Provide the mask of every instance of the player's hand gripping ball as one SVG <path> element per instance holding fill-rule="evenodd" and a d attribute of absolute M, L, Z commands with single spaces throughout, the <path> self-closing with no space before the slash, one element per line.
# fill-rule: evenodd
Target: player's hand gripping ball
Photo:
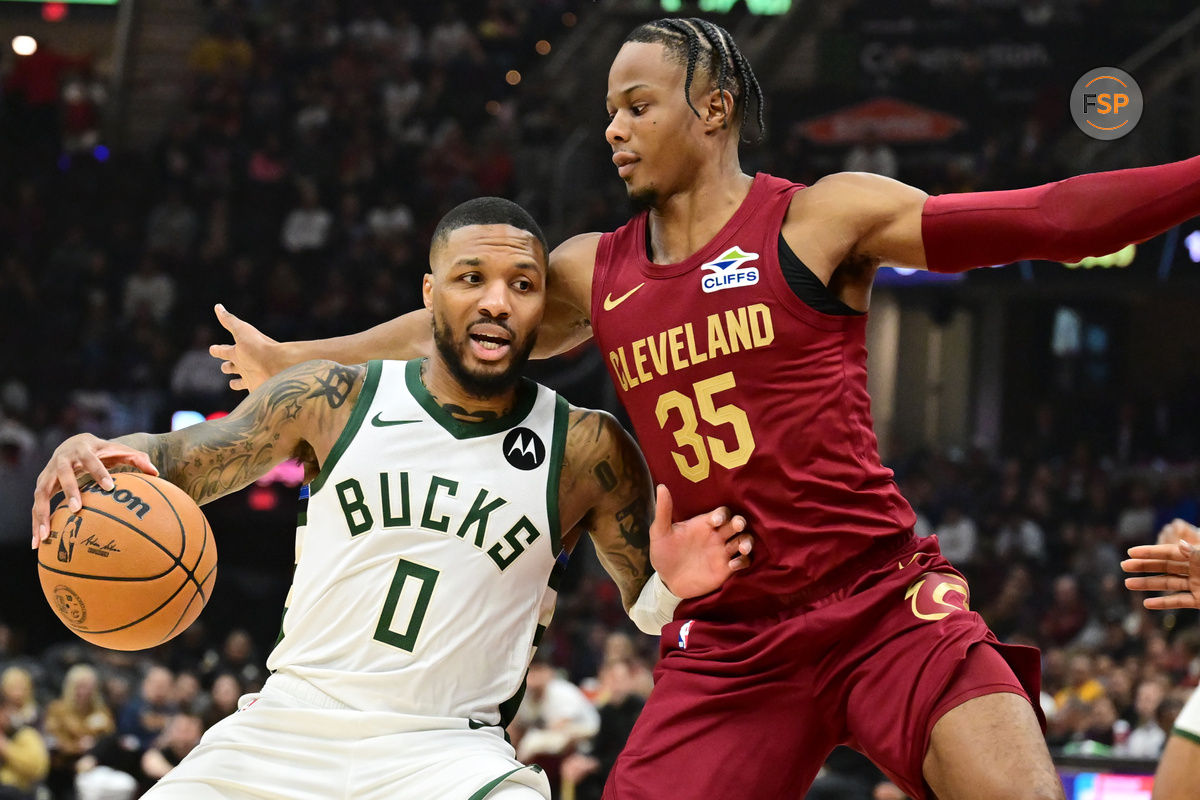
<path fill-rule="evenodd" d="M 114 488 L 107 492 L 94 482 L 81 490 L 83 507 L 74 514 L 63 501 L 51 512 L 49 536 L 38 548 L 38 570 L 43 591 L 53 610 L 68 628 L 88 642 L 115 650 L 140 650 L 157 646 L 182 632 L 195 620 L 210 597 L 216 576 L 216 549 L 209 525 L 198 505 L 182 490 L 164 479 L 129 471 L 113 475 Z"/>

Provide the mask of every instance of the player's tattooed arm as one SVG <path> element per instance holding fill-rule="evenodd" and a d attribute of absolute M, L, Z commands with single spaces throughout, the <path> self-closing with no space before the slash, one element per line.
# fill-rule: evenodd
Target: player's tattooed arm
<path fill-rule="evenodd" d="M 258 387 L 228 416 L 165 434 L 133 434 L 116 441 L 147 453 L 163 477 L 180 486 L 200 504 L 243 488 L 289 457 L 300 457 L 310 478 L 341 431 L 359 394 L 366 369 L 365 365 L 348 366 L 328 361 L 309 361 L 281 372 Z"/>
<path fill-rule="evenodd" d="M 650 562 L 649 531 L 654 509 L 654 497 L 648 469 L 640 452 L 632 440 L 611 415 L 604 412 L 573 408 L 570 412 L 561 486 L 563 521 L 578 519 L 577 530 L 590 532 L 598 557 L 619 588 L 624 606 L 630 608 L 653 571 Z"/>
<path fill-rule="evenodd" d="M 348 366 L 328 361 L 310 361 L 291 368 L 263 383 L 228 416 L 167 434 L 135 434 L 108 441 L 87 433 L 73 435 L 58 446 L 36 480 L 32 510 L 33 548 L 48 536 L 51 501 L 61 491 L 72 513 L 82 508 L 80 482 L 91 479 L 108 491 L 113 485 L 111 474 L 131 467 L 149 474 L 159 474 L 181 487 L 200 504 L 248 485 L 291 454 L 305 462 L 306 477 L 314 474 L 314 466 L 324 460 L 340 434 L 360 394 L 366 369 L 364 365 Z"/>

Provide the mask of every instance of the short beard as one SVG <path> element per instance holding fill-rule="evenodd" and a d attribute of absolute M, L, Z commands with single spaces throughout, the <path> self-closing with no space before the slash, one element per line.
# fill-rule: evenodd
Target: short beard
<path fill-rule="evenodd" d="M 650 211 L 658 208 L 659 195 L 656 189 L 652 186 L 648 186 L 641 189 L 629 192 L 628 197 L 631 208 L 631 214 L 636 215 L 646 211 Z"/>
<path fill-rule="evenodd" d="M 475 398 L 486 399 L 501 395 L 513 389 L 520 380 L 522 371 L 530 356 L 536 341 L 537 333 L 535 328 L 519 351 L 514 349 L 509 366 L 500 372 L 484 374 L 477 374 L 468 369 L 456 344 L 451 337 L 449 326 L 441 323 L 435 314 L 433 322 L 433 329 L 435 344 L 440 355 L 454 378 L 468 394 Z"/>

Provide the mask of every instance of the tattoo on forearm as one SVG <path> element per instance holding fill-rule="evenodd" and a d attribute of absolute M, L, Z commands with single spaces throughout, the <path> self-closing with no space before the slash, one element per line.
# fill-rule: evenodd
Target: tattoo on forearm
<path fill-rule="evenodd" d="M 342 406 L 351 392 L 357 372 L 351 368 L 341 365 L 332 366 L 323 376 L 315 376 L 315 380 L 319 384 L 319 388 L 312 392 L 308 397 L 324 397 L 331 408 L 338 408 Z"/>
<path fill-rule="evenodd" d="M 363 370 L 359 368 L 337 365 L 333 367 L 321 366 L 319 372 L 303 371 L 267 384 L 265 392 L 253 394 L 228 416 L 208 424 L 148 438 L 133 445 L 145 450 L 166 479 L 179 485 L 199 504 L 239 489 L 258 477 L 272 464 L 292 454 L 280 451 L 280 425 L 296 420 L 309 401 L 311 412 L 317 415 L 313 423 L 316 428 L 349 398 Z M 315 467 L 315 453 L 306 442 L 303 448 L 297 445 L 293 449 L 308 458 L 306 473 Z M 319 406 L 310 405 L 315 399 Z"/>
<path fill-rule="evenodd" d="M 649 548 L 649 531 L 645 517 L 645 502 L 639 497 L 616 513 L 616 519 L 623 538 L 629 545 L 641 549 Z"/>

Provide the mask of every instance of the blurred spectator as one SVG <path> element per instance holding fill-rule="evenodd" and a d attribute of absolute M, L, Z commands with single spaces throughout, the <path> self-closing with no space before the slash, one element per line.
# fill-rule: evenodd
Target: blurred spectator
<path fill-rule="evenodd" d="M 1161 755 L 1169 730 L 1162 729 L 1158 723 L 1158 711 L 1166 696 L 1166 687 L 1159 679 L 1143 680 L 1138 686 L 1135 701 L 1136 726 L 1132 728 L 1126 741 L 1115 750 L 1118 754 L 1135 758 L 1157 759 Z"/>
<path fill-rule="evenodd" d="M 174 677 L 166 667 L 156 665 L 148 667 L 142 680 L 139 693 L 121 709 L 118 724 L 118 733 L 135 738 L 140 749 L 148 748 L 163 731 L 169 718 L 176 710 L 176 704 L 172 696 Z"/>
<path fill-rule="evenodd" d="M 411 209 L 400 200 L 398 193 L 394 187 L 389 186 L 385 189 L 379 204 L 371 209 L 367 215 L 367 224 L 372 234 L 378 241 L 387 242 L 408 234 L 413 230 L 414 218 Z"/>
<path fill-rule="evenodd" d="M 232 673 L 225 672 L 216 676 L 210 691 L 210 701 L 202 716 L 203 725 L 206 729 L 238 710 L 238 702 L 243 693 L 243 688 L 237 676 Z"/>
<path fill-rule="evenodd" d="M 1041 632 L 1047 642 L 1054 645 L 1066 646 L 1082 633 L 1091 619 L 1091 612 L 1080 591 L 1078 579 L 1074 575 L 1066 574 L 1056 577 L 1053 586 L 1052 607 L 1054 612 L 1047 615 L 1042 621 Z M 1072 678 L 1078 677 L 1077 663 L 1072 660 Z"/>
<path fill-rule="evenodd" d="M 178 184 L 170 184 L 167 189 L 166 197 L 152 209 L 147 221 L 146 245 L 149 252 L 155 255 L 164 255 L 180 259 L 188 257 L 197 241 L 200 228 L 200 219 L 194 208 L 185 199 L 183 190 Z"/>
<path fill-rule="evenodd" d="M 564 678 L 558 676 L 554 667 L 543 658 L 534 658 L 527 675 L 525 696 L 509 729 L 518 759 L 526 763 L 537 762 L 545 769 L 553 785 L 558 784 L 560 760 L 571 753 L 577 743 L 595 736 L 600 726 L 600 716 L 593 705 L 579 688 Z"/>
<path fill-rule="evenodd" d="M 1045 537 L 1041 527 L 1014 504 L 1005 508 L 1002 513 L 1002 522 L 996 534 L 994 545 L 995 553 L 1003 559 L 1030 560 L 1039 563 L 1044 562 L 1046 557 Z"/>
<path fill-rule="evenodd" d="M 1073 703 L 1088 705 L 1098 698 L 1104 695 L 1104 687 L 1094 676 L 1094 663 L 1092 657 L 1084 653 L 1077 653 L 1070 658 L 1067 676 L 1067 682 L 1064 688 L 1055 694 L 1055 701 L 1057 708 L 1061 710 Z"/>
<path fill-rule="evenodd" d="M 67 793 L 73 785 L 77 762 L 100 738 L 113 732 L 116 728 L 113 717 L 101 694 L 97 672 L 90 664 L 76 664 L 69 669 L 64 679 L 60 696 L 47 706 L 44 728 L 52 756 L 50 781 L 51 789 L 57 793 Z"/>
<path fill-rule="evenodd" d="M 34 790 L 47 774 L 49 766 L 49 757 L 44 739 L 34 727 L 14 721 L 7 708 L 0 705 L 0 800 L 34 800 Z"/>
<path fill-rule="evenodd" d="M 82 65 L 71 73 L 63 82 L 61 99 L 62 111 L 61 119 L 63 148 L 67 153 L 86 152 L 90 154 L 100 142 L 100 131 L 103 120 L 104 107 L 109 94 L 106 83 L 89 65 Z"/>
<path fill-rule="evenodd" d="M 332 214 L 320 206 L 318 192 L 315 186 L 309 181 L 302 181 L 298 183 L 299 205 L 291 210 L 285 218 L 281 235 L 282 246 L 290 253 L 296 254 L 323 249 L 328 244 L 333 219 Z"/>
<path fill-rule="evenodd" d="M 260 658 L 256 652 L 253 640 L 246 630 L 238 628 L 228 632 L 220 651 L 210 650 L 205 654 L 201 667 L 202 673 L 214 686 L 218 676 L 225 672 L 234 676 L 244 690 L 257 691 L 265 679 L 265 671 Z"/>
<path fill-rule="evenodd" d="M 140 262 L 137 272 L 129 276 L 125 284 L 122 305 L 123 320 L 128 324 L 143 316 L 160 325 L 165 322 L 174 305 L 176 297 L 176 285 L 174 279 L 164 271 L 160 259 L 148 253 Z"/>
<path fill-rule="evenodd" d="M 600 800 L 606 779 L 614 764 L 617 756 L 623 748 L 644 704 L 644 698 L 639 692 L 638 676 L 644 671 L 627 658 L 605 661 L 600 673 L 599 727 L 594 737 L 580 748 L 583 752 L 572 753 L 562 763 L 563 780 L 575 785 L 575 800 Z"/>
<path fill-rule="evenodd" d="M 209 355 L 207 347 L 216 341 L 214 327 L 208 324 L 199 324 L 193 327 L 190 346 L 176 361 L 171 373 L 170 384 L 172 392 L 178 402 L 195 407 L 203 413 L 218 409 L 227 388 L 227 377 L 220 371 L 220 363 Z"/>
<path fill-rule="evenodd" d="M 188 58 L 189 67 L 198 74 L 212 79 L 225 74 L 241 75 L 248 72 L 252 63 L 254 52 L 249 42 L 240 33 L 233 18 L 221 13 L 213 19 L 208 31 L 193 47 Z"/>
<path fill-rule="evenodd" d="M 141 771 L 146 781 L 142 788 L 148 790 L 152 784 L 162 777 L 181 761 L 199 742 L 205 728 L 200 718 L 194 714 L 179 712 L 171 717 L 163 732 L 142 756 L 140 761 Z"/>
<path fill-rule="evenodd" d="M 204 693 L 198 676 L 193 672 L 185 670 L 179 670 L 176 674 L 172 695 L 174 701 L 181 713 L 201 714 L 210 702 L 208 696 Z"/>
<path fill-rule="evenodd" d="M 7 712 L 10 725 L 14 728 L 28 727 L 41 728 L 42 715 L 35 696 L 33 679 L 29 671 L 23 667 L 14 665 L 7 668 L 0 674 L 0 706 Z"/>
<path fill-rule="evenodd" d="M 971 518 L 965 515 L 957 503 L 945 506 L 941 521 L 932 532 L 938 537 L 939 547 L 946 558 L 961 569 L 974 563 L 977 553 L 977 531 L 975 523 Z"/>

